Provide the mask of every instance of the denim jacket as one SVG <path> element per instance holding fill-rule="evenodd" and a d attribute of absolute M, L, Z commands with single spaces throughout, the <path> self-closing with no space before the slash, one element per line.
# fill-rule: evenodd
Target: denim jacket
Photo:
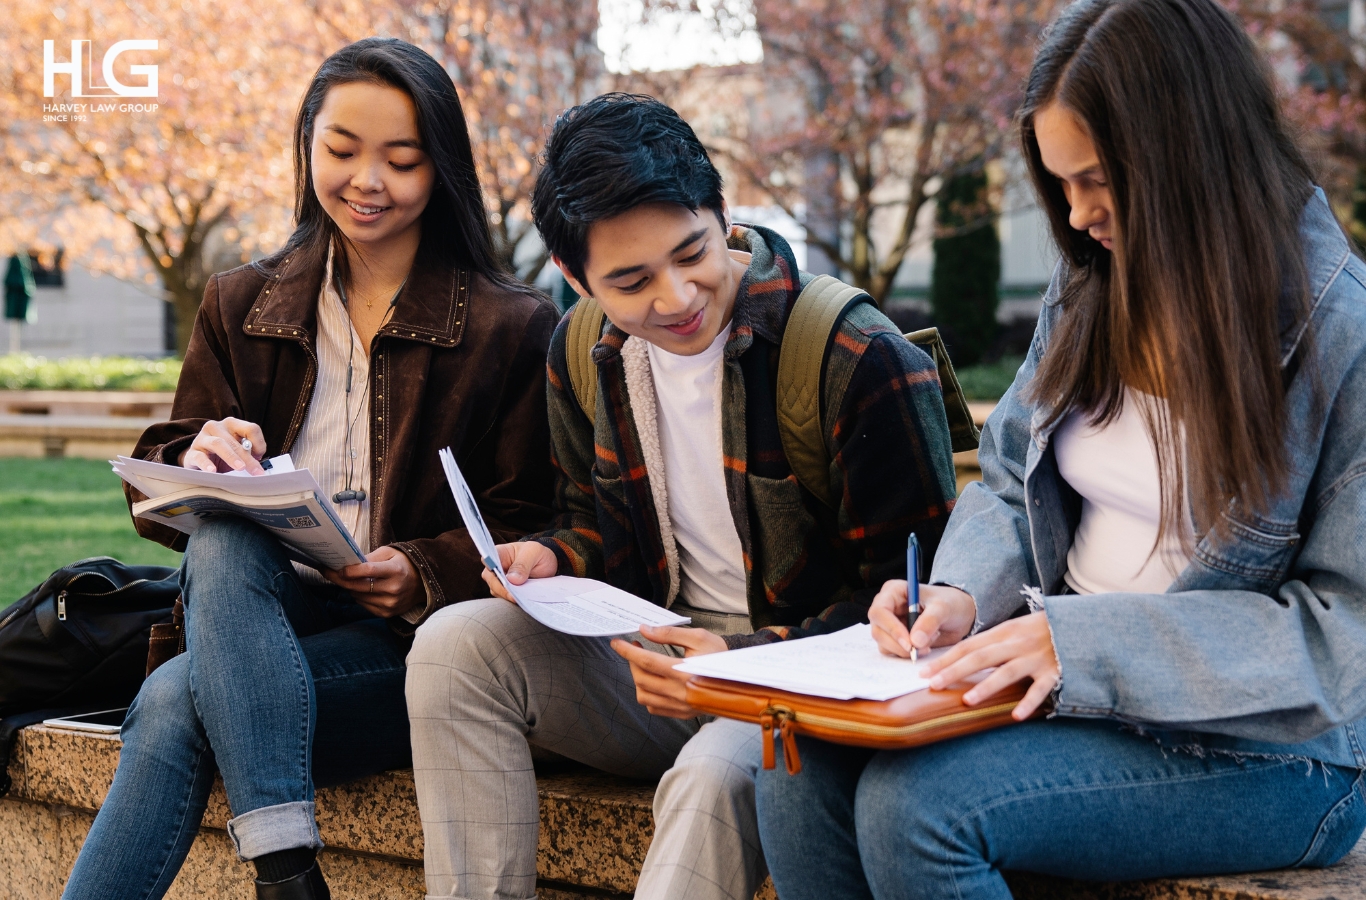
<path fill-rule="evenodd" d="M 934 565 L 931 581 L 961 587 L 977 600 L 978 628 L 992 627 L 1029 603 L 1046 611 L 1062 673 L 1057 715 L 1110 718 L 1133 724 L 1167 746 L 1205 753 L 1305 758 L 1366 769 L 1366 412 L 1366 264 L 1352 253 L 1320 190 L 1306 204 L 1300 226 L 1311 293 L 1311 311 L 1283 337 L 1282 366 L 1303 351 L 1287 390 L 1285 439 L 1291 464 L 1288 487 L 1261 516 L 1230 508 L 1227 537 L 1211 531 L 1199 538 L 1190 562 L 1164 594 L 1070 594 L 1063 591 L 1066 560 L 1080 516 L 1081 500 L 1059 473 L 1045 410 L 1023 396 L 1061 316 L 1062 266 L 1053 277 L 1026 362 L 985 425 L 979 455 L 984 481 L 969 485 L 956 505 Z"/>

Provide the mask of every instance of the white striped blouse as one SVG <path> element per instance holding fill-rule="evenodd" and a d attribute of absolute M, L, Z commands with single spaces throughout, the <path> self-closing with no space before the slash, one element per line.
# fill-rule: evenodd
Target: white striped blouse
<path fill-rule="evenodd" d="M 335 288 L 332 276 L 332 257 L 329 251 L 318 307 L 318 331 L 316 347 L 319 368 L 310 406 L 291 454 L 296 468 L 309 468 L 329 501 L 338 492 L 348 488 L 366 491 L 366 500 L 333 503 L 341 520 L 365 554 L 370 552 L 370 409 L 368 348 L 363 345 Z M 302 581 L 315 584 L 327 584 L 314 568 L 294 563 Z M 348 360 L 351 367 L 351 390 L 347 391 Z"/>

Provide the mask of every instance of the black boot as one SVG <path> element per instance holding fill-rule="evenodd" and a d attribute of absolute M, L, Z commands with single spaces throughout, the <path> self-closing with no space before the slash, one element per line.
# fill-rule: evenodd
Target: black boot
<path fill-rule="evenodd" d="M 254 881 L 257 900 L 331 900 L 331 896 L 316 859 L 309 869 L 291 878 L 277 882 L 263 882 L 258 879 Z"/>

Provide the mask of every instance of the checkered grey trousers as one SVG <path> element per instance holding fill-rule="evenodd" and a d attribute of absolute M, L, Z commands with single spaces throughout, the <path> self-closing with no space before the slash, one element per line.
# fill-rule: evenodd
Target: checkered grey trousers
<path fill-rule="evenodd" d="M 539 813 L 529 742 L 612 774 L 645 779 L 661 778 L 654 802 L 655 834 L 635 893 L 641 899 L 750 900 L 767 873 L 758 838 L 753 781 L 761 756 L 759 727 L 726 720 L 678 720 L 651 715 L 637 703 L 628 664 L 609 648 L 609 640 L 567 636 L 544 627 L 505 600 L 466 601 L 438 611 L 419 629 L 408 659 L 407 692 L 417 793 L 425 838 L 425 873 L 429 900 L 534 897 Z M 635 638 L 663 652 L 677 651 Z"/>

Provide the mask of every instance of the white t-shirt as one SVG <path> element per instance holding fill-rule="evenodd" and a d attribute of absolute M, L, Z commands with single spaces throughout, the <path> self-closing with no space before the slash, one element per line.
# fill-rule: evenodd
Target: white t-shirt
<path fill-rule="evenodd" d="M 668 515 L 679 550 L 680 599 L 692 608 L 747 615 L 746 582 L 742 547 L 731 514 L 725 481 L 721 432 L 721 379 L 724 347 L 731 331 L 727 326 L 705 351 L 693 356 L 675 355 L 651 344 L 646 344 L 657 404 L 657 417 L 668 500 Z"/>
<path fill-rule="evenodd" d="M 1071 412 L 1056 430 L 1053 438 L 1059 473 L 1082 497 L 1082 516 L 1068 554 L 1066 580 L 1073 590 L 1083 594 L 1115 592 L 1163 593 L 1190 561 L 1176 534 L 1166 535 L 1156 553 L 1152 552 L 1157 537 L 1160 518 L 1160 491 L 1156 450 L 1146 429 L 1140 404 L 1152 404 L 1160 409 L 1166 401 L 1126 388 L 1122 414 L 1103 428 L 1092 426 L 1086 413 Z"/>

